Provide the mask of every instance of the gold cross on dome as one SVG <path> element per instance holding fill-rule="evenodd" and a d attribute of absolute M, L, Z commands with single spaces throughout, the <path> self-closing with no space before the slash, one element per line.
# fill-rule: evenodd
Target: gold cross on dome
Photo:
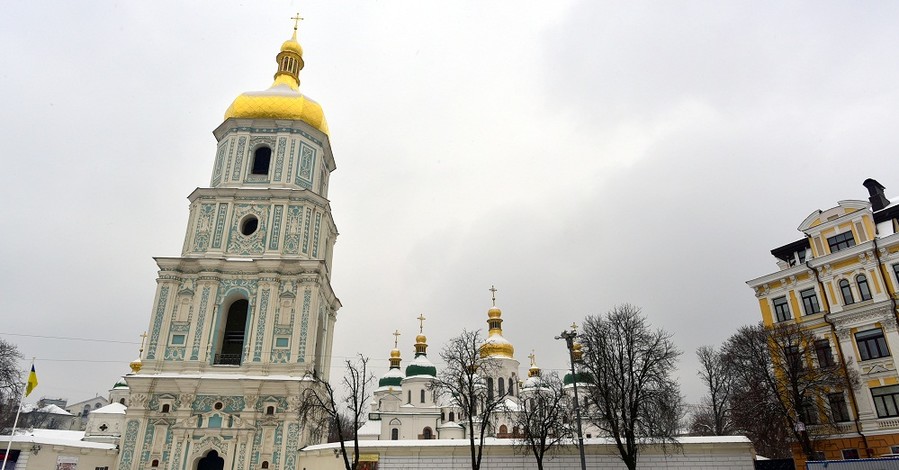
<path fill-rule="evenodd" d="M 144 348 L 145 341 L 148 335 L 147 335 L 146 331 L 140 335 L 141 337 L 141 345 L 139 350 L 142 354 L 142 352 Z"/>
<path fill-rule="evenodd" d="M 399 347 L 398 346 L 398 339 L 401 334 L 401 333 L 397 330 L 396 329 L 394 333 L 392 333 L 395 337 L 395 348 Z"/>
<path fill-rule="evenodd" d="M 420 333 L 423 333 L 423 323 L 426 318 L 425 318 L 423 314 L 421 314 L 416 318 L 419 320 L 420 324 Z"/>
<path fill-rule="evenodd" d="M 299 21 L 305 20 L 304 19 L 304 18 L 299 16 L 299 12 L 298 11 L 295 17 L 291 17 L 290 19 L 294 20 L 295 24 L 294 25 L 294 31 L 297 31 Z"/>
<path fill-rule="evenodd" d="M 571 326 L 572 331 L 576 333 L 577 331 L 578 326 L 577 325 L 574 321 Z"/>
<path fill-rule="evenodd" d="M 491 288 L 488 290 L 491 291 L 492 297 L 492 306 L 496 307 L 496 299 L 495 295 L 498 290 L 499 289 L 496 289 L 494 285 L 491 285 Z"/>
<path fill-rule="evenodd" d="M 536 365 L 535 359 L 536 357 L 534 353 L 534 350 L 532 350 L 531 354 L 527 355 L 530 360 L 530 366 L 533 367 Z"/>

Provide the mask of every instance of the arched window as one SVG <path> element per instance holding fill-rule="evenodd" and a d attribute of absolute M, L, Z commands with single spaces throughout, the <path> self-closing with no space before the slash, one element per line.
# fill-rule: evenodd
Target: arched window
<path fill-rule="evenodd" d="M 509 391 L 509 395 L 510 395 L 514 396 L 515 392 L 514 386 L 515 384 L 515 379 L 514 374 L 509 380 L 508 387 Z"/>
<path fill-rule="evenodd" d="M 270 162 L 272 150 L 266 146 L 261 146 L 255 150 L 254 155 L 251 173 L 255 175 L 267 175 L 269 171 Z"/>
<path fill-rule="evenodd" d="M 411 404 L 411 390 L 410 390 L 408 391 L 407 392 L 407 403 Z"/>
<path fill-rule="evenodd" d="M 499 427 L 499 437 L 503 437 L 508 433 L 508 429 L 506 425 L 504 424 Z"/>
<path fill-rule="evenodd" d="M 518 426 L 514 426 L 512 432 L 512 433 L 514 437 L 518 437 L 520 435 L 520 431 Z"/>
<path fill-rule="evenodd" d="M 153 459 L 151 463 L 151 467 L 156 468 L 159 466 L 159 460 L 157 459 Z"/>
<path fill-rule="evenodd" d="M 83 410 L 82 415 L 85 416 L 86 416 L 90 413 L 91 409 L 89 404 L 85 404 Z"/>
<path fill-rule="evenodd" d="M 420 403 L 425 403 L 425 390 L 423 389 L 421 390 L 420 391 Z"/>
<path fill-rule="evenodd" d="M 449 412 L 449 420 L 450 422 L 454 422 L 455 420 L 455 415 L 453 411 Z"/>
<path fill-rule="evenodd" d="M 839 282 L 839 285 L 844 302 L 845 305 L 849 305 L 854 303 L 854 299 L 850 288 L 850 284 L 848 280 L 844 279 Z"/>
<path fill-rule="evenodd" d="M 163 404 L 161 408 L 161 412 L 163 413 L 167 413 L 170 412 L 170 405 L 168 404 Z"/>
<path fill-rule="evenodd" d="M 263 461 L 261 465 L 261 468 L 264 469 L 268 469 L 269 467 L 269 462 L 267 461 Z"/>
<path fill-rule="evenodd" d="M 121 398 L 119 401 L 120 404 L 125 405 L 126 403 L 125 398 Z"/>
<path fill-rule="evenodd" d="M 501 396 L 505 395 L 505 389 L 504 378 L 500 377 L 498 379 L 498 395 Z"/>
<path fill-rule="evenodd" d="M 391 440 L 398 440 L 399 436 L 399 433 L 397 428 L 392 428 L 391 433 Z"/>
<path fill-rule="evenodd" d="M 868 300 L 872 300 L 872 296 L 866 277 L 861 274 L 856 276 L 856 280 L 860 297 L 862 301 Z"/>
<path fill-rule="evenodd" d="M 424 427 L 422 435 L 422 439 L 433 439 L 433 433 L 430 427 Z"/>
<path fill-rule="evenodd" d="M 275 407 L 273 406 L 268 406 L 266 409 L 266 415 L 270 416 L 274 415 Z"/>
<path fill-rule="evenodd" d="M 247 300 L 240 299 L 233 302 L 228 309 L 226 316 L 223 320 L 224 325 L 224 329 L 221 334 L 219 347 L 214 359 L 214 364 L 225 365 L 240 365 L 244 346 L 249 305 Z"/>
<path fill-rule="evenodd" d="M 488 399 L 492 399 L 494 390 L 493 388 L 494 386 L 494 382 L 492 377 L 488 377 L 487 379 Z"/>

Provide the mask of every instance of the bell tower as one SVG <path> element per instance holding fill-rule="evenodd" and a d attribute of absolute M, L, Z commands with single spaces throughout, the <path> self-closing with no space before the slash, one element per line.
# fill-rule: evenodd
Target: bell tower
<path fill-rule="evenodd" d="M 330 284 L 332 251 L 338 234 L 328 199 L 328 180 L 336 167 L 329 142 L 329 131 L 320 105 L 299 92 L 299 75 L 305 64 L 295 25 L 293 36 L 283 43 L 276 57 L 278 69 L 268 90 L 240 94 L 225 112 L 224 122 L 213 131 L 217 144 L 209 187 L 196 188 L 189 196 L 189 220 L 180 257 L 156 257 L 159 273 L 149 324 L 149 336 L 137 370 L 125 377 L 131 392 L 118 469 L 159 468 L 193 470 L 200 463 L 222 458 L 233 469 L 267 468 L 295 469 L 298 449 L 309 442 L 309 432 L 297 421 L 297 400 L 313 375 L 328 379 L 333 330 L 340 304 Z"/>

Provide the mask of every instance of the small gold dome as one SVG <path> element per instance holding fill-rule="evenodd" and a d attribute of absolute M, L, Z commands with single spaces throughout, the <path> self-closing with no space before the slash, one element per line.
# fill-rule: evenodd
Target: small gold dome
<path fill-rule="evenodd" d="M 129 364 L 130 367 L 132 371 L 132 373 L 136 374 L 141 370 L 142 366 L 142 362 L 140 358 L 137 358 Z"/>
<path fill-rule="evenodd" d="M 397 358 L 401 357 L 401 353 L 399 349 L 392 349 L 390 353 L 390 357 L 393 358 Z"/>
<path fill-rule="evenodd" d="M 488 318 L 498 318 L 502 316 L 502 312 L 498 307 L 494 306 L 488 310 Z"/>
<path fill-rule="evenodd" d="M 303 50 L 301 46 L 296 39 L 296 33 L 294 33 L 294 36 L 290 39 L 282 43 L 281 50 L 282 52 L 286 51 L 290 51 L 295 53 L 299 55 L 303 55 Z"/>
<path fill-rule="evenodd" d="M 416 336 L 416 343 L 426 343 L 427 341 L 426 335 L 420 334 Z"/>

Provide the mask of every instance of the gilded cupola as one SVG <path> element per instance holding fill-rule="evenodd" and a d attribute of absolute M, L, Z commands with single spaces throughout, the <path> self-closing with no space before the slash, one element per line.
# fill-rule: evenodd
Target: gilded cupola
<path fill-rule="evenodd" d="M 495 299 L 496 287 L 491 287 L 493 306 L 487 311 L 488 319 L 487 321 L 489 329 L 487 339 L 481 347 L 480 352 L 481 357 L 497 357 L 514 358 L 514 348 L 512 344 L 503 337 L 502 324 L 502 311 L 496 306 Z"/>
<path fill-rule="evenodd" d="M 388 371 L 385 375 L 381 377 L 378 383 L 379 387 L 400 387 L 404 377 L 400 368 L 401 358 L 401 353 L 398 347 L 398 338 L 400 334 L 398 330 L 393 333 L 395 337 L 395 343 L 394 347 L 391 351 L 389 361 L 390 366 Z"/>
<path fill-rule="evenodd" d="M 329 132 L 322 108 L 318 103 L 299 92 L 300 79 L 299 74 L 304 67 L 303 50 L 297 39 L 297 25 L 295 22 L 293 36 L 283 43 L 276 57 L 278 68 L 274 76 L 274 81 L 269 89 L 261 91 L 245 92 L 237 97 L 226 111 L 224 118 L 269 119 L 299 120 L 304 122 L 327 135 Z M 294 21 L 302 19 L 295 16 Z"/>
<path fill-rule="evenodd" d="M 425 318 L 422 314 L 417 318 L 420 322 L 420 333 L 416 336 L 415 351 L 415 356 L 406 369 L 406 377 L 421 376 L 432 376 L 436 377 L 437 373 L 436 367 L 427 357 L 427 338 L 423 333 L 423 322 Z"/>

